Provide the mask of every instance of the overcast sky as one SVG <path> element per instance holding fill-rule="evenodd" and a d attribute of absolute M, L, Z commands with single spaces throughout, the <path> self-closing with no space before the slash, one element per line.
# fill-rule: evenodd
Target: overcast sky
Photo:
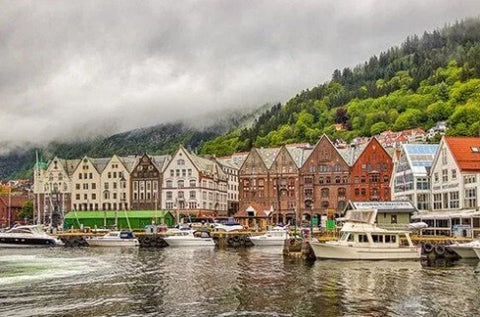
<path fill-rule="evenodd" d="M 180 119 L 195 117 L 218 110 L 246 108 L 287 100 L 300 91 L 327 81 L 335 68 L 351 67 L 363 62 L 371 56 L 400 43 L 409 35 L 435 29 L 459 19 L 480 14 L 480 1 L 417 1 L 318 1 L 239 0 L 207 1 L 72 1 L 0 1 L 0 153 L 13 144 L 21 145 L 25 142 L 40 144 L 55 140 L 68 140 L 84 136 L 103 135 Z"/>

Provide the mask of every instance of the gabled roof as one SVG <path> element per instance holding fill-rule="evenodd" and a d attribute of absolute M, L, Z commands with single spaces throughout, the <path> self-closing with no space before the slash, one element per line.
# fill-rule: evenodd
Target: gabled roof
<path fill-rule="evenodd" d="M 126 156 L 124 157 L 119 157 L 119 159 L 122 163 L 126 169 L 129 173 L 132 172 L 133 169 L 137 163 L 139 158 L 138 156 Z"/>
<path fill-rule="evenodd" d="M 480 137 L 445 137 L 444 139 L 446 144 L 450 150 L 452 155 L 461 171 L 471 171 L 480 172 Z"/>
<path fill-rule="evenodd" d="M 299 146 L 286 145 L 286 150 L 287 150 L 298 168 L 300 168 L 304 163 L 313 150 L 313 149 L 310 145 L 306 146 L 298 147 Z"/>
<path fill-rule="evenodd" d="M 159 155 L 157 156 L 151 156 L 152 161 L 156 166 L 160 172 L 163 172 L 166 167 L 170 161 L 171 160 L 171 156 L 169 155 Z"/>
<path fill-rule="evenodd" d="M 273 163 L 281 148 L 279 147 L 277 148 L 257 148 L 256 150 L 260 157 L 263 161 L 267 169 L 270 169 Z"/>
<path fill-rule="evenodd" d="M 99 173 L 102 173 L 111 159 L 112 158 L 92 158 L 90 159 Z"/>
<path fill-rule="evenodd" d="M 79 159 L 75 159 L 63 160 L 62 158 L 62 164 L 64 167 L 68 175 L 69 176 L 71 177 L 79 164 L 81 160 Z"/>
<path fill-rule="evenodd" d="M 342 157 L 349 166 L 353 166 L 356 161 L 367 146 L 367 142 L 362 144 L 345 148 L 337 149 L 337 150 Z"/>

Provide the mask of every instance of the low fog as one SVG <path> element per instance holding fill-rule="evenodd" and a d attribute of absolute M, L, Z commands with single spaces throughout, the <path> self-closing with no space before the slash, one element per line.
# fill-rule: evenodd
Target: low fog
<path fill-rule="evenodd" d="M 430 31 L 469 16 L 477 16 L 480 11 L 479 1 L 272 1 L 0 1 L 0 153 L 27 145 L 40 145 L 52 141 L 68 141 L 180 120 L 202 124 L 202 116 L 210 117 L 217 112 L 248 110 L 266 103 L 284 102 L 302 90 L 327 81 L 335 68 L 352 67 L 393 45 L 398 45 L 409 35 Z"/>

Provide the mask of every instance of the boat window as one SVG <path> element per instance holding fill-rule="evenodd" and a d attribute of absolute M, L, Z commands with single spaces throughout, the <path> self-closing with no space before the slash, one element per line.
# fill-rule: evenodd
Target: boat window
<path fill-rule="evenodd" d="M 396 243 L 396 236 L 394 235 L 391 236 L 391 241 L 392 243 Z"/>
<path fill-rule="evenodd" d="M 375 243 L 378 243 L 379 241 L 379 237 L 381 236 L 377 235 L 374 235 L 373 233 L 372 237 L 372 241 Z"/>
<path fill-rule="evenodd" d="M 385 243 L 390 243 L 391 241 L 390 242 L 390 237 L 391 236 L 387 235 L 385 237 Z"/>
<path fill-rule="evenodd" d="M 368 242 L 367 235 L 363 234 L 359 234 L 358 237 L 358 241 L 359 243 L 363 243 Z"/>
<path fill-rule="evenodd" d="M 343 233 L 340 240 L 343 241 L 347 241 L 350 236 L 349 233 Z"/>

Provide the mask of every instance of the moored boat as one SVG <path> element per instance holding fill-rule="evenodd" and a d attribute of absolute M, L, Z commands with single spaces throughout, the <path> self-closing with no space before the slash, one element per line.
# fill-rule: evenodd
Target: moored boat
<path fill-rule="evenodd" d="M 480 248 L 480 239 L 476 239 L 476 240 L 466 243 L 456 243 L 448 245 L 448 247 L 449 247 L 462 258 L 476 258 L 478 257 L 476 252 L 475 252 L 474 248 Z"/>
<path fill-rule="evenodd" d="M 288 231 L 286 228 L 277 226 L 267 231 L 264 235 L 254 236 L 250 237 L 250 241 L 256 246 L 283 246 L 286 239 L 288 239 Z"/>
<path fill-rule="evenodd" d="M 170 246 L 174 247 L 178 247 L 189 246 L 187 247 L 195 246 L 210 247 L 214 247 L 215 243 L 213 239 L 207 231 L 182 230 L 173 235 L 169 235 L 164 238 L 165 242 Z"/>
<path fill-rule="evenodd" d="M 131 231 L 112 231 L 100 237 L 93 237 L 86 240 L 88 245 L 92 247 L 135 247 L 140 245 L 138 239 L 136 239 Z"/>
<path fill-rule="evenodd" d="M 396 230 L 389 230 L 377 227 L 375 224 L 377 210 L 352 210 L 348 211 L 346 217 L 342 219 L 345 223 L 340 231 L 341 235 L 340 239 L 336 241 L 330 241 L 323 243 L 316 241 L 310 243 L 316 257 L 322 259 L 366 260 L 387 260 L 416 259 L 420 259 L 420 248 L 413 245 L 408 231 Z"/>
<path fill-rule="evenodd" d="M 60 245 L 64 244 L 58 239 L 49 235 L 43 231 L 43 225 L 22 225 L 20 226 L 16 226 L 10 229 L 5 232 L 0 232 L 0 247 L 4 248 L 11 247 L 9 248 L 42 247 L 48 247 Z"/>

